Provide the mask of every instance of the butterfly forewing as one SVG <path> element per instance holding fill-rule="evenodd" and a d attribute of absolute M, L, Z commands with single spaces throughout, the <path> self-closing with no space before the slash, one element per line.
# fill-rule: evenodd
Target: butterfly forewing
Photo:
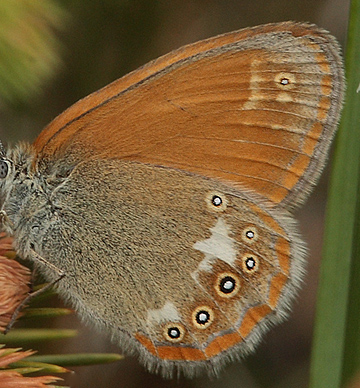
<path fill-rule="evenodd" d="M 336 43 L 330 35 L 312 26 L 290 23 L 243 30 L 187 46 L 145 66 L 74 105 L 45 129 L 35 143 L 39 159 L 66 154 L 67 158 L 81 159 L 87 156 L 117 158 L 176 168 L 219 179 L 256 192 L 274 204 L 296 206 L 306 195 L 319 174 L 337 122 L 342 99 L 343 73 Z"/>

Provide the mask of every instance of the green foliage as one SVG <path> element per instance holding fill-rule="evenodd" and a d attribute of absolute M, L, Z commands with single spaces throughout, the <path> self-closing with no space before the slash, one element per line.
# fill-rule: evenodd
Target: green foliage
<path fill-rule="evenodd" d="M 0 1 L 0 99 L 7 103 L 12 103 L 26 99 L 32 96 L 53 73 L 60 62 L 58 51 L 60 46 L 55 31 L 61 27 L 65 20 L 65 13 L 54 0 L 31 1 L 27 0 Z"/>
<path fill-rule="evenodd" d="M 311 374 L 311 388 L 339 388 L 351 378 L 360 365 L 360 288 L 360 266 L 359 247 L 360 239 L 359 216 L 360 205 L 359 201 L 360 175 L 360 110 L 359 75 L 360 51 L 360 0 L 352 0 L 346 52 L 346 66 L 347 88 L 346 100 L 336 146 L 326 221 L 325 237 L 318 295 L 317 312 L 313 346 Z"/>

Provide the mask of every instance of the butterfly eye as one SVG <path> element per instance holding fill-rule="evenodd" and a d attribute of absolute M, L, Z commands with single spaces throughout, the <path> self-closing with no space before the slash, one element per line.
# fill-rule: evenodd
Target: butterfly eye
<path fill-rule="evenodd" d="M 193 322 L 196 327 L 202 329 L 209 327 L 212 322 L 214 318 L 214 314 L 211 308 L 210 308 L 206 306 L 201 306 L 196 309 L 193 313 Z"/>
<path fill-rule="evenodd" d="M 217 282 L 215 288 L 218 294 L 222 297 L 229 298 L 235 296 L 238 292 L 240 288 L 240 281 L 239 277 L 233 274 L 229 273 L 223 273 L 218 276 Z"/>
<path fill-rule="evenodd" d="M 5 179 L 8 175 L 10 168 L 10 162 L 6 160 L 2 159 L 1 161 L 0 159 L 0 179 Z"/>
<path fill-rule="evenodd" d="M 183 338 L 185 334 L 185 330 L 183 326 L 180 324 L 176 322 L 177 323 L 170 323 L 166 325 L 164 331 L 164 335 L 165 339 L 171 342 L 175 343 L 180 342 Z"/>
<path fill-rule="evenodd" d="M 259 262 L 258 258 L 254 255 L 250 254 L 246 254 L 242 259 L 242 265 L 244 272 L 248 273 L 252 273 L 257 271 L 258 270 Z"/>

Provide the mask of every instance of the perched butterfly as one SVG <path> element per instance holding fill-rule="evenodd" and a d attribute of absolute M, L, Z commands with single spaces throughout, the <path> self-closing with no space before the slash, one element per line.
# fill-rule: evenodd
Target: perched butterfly
<path fill-rule="evenodd" d="M 22 144 L 1 153 L 0 166 L 3 228 L 14 237 L 16 250 L 22 258 L 33 261 L 49 282 L 57 282 L 58 292 L 75 307 L 82 318 L 107 334 L 127 352 L 137 354 L 148 369 L 170 376 L 176 371 L 192 377 L 203 370 L 214 374 L 229 360 L 239 358 L 252 351 L 268 328 L 286 317 L 303 275 L 305 249 L 297 231 L 291 211 L 302 203 L 319 177 L 338 122 L 343 98 L 344 82 L 343 66 L 337 43 L 331 35 L 313 25 L 287 22 L 244 29 L 183 47 L 148 64 L 73 105 L 42 131 L 33 145 Z"/>

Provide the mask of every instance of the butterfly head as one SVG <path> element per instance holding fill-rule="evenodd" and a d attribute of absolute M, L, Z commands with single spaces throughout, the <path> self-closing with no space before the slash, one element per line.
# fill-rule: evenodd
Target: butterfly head
<path fill-rule="evenodd" d="M 0 141 L 0 210 L 1 214 L 0 221 L 2 228 L 12 235 L 13 231 L 13 223 L 9 217 L 9 216 L 18 212 L 15 210 L 20 208 L 22 204 L 26 202 L 27 197 L 31 191 L 30 189 L 33 185 L 33 173 L 31 173 L 32 167 L 33 155 L 31 147 L 27 144 L 21 144 L 13 148 L 6 149 Z"/>

